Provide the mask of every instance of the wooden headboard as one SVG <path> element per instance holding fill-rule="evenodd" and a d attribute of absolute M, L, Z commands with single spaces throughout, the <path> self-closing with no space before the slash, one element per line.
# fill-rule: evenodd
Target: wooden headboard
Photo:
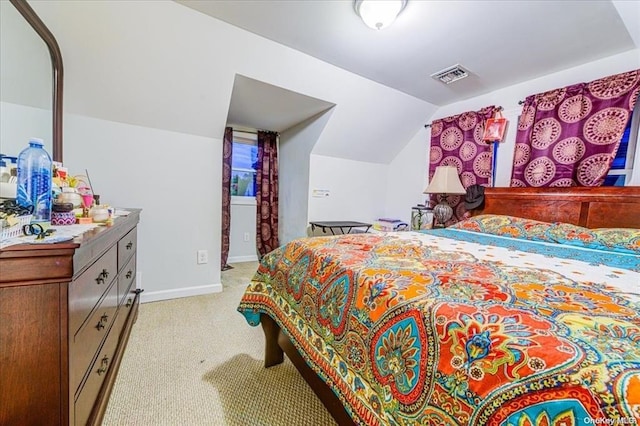
<path fill-rule="evenodd" d="M 589 228 L 597 228 L 616 227 L 640 229 L 640 186 L 634 187 L 586 187 L 552 188 L 485 188 L 485 200 L 483 210 L 475 210 L 472 214 L 494 214 L 509 215 L 549 222 L 565 222 Z"/>

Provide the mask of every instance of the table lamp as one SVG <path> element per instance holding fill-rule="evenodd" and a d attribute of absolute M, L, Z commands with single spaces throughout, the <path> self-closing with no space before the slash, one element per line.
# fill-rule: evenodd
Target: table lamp
<path fill-rule="evenodd" d="M 466 192 L 462 184 L 458 175 L 457 168 L 452 166 L 437 166 L 433 177 L 424 191 L 425 194 L 442 194 L 440 202 L 434 207 L 433 211 L 435 219 L 435 227 L 444 227 L 446 222 L 451 219 L 453 212 L 452 207 L 448 204 L 447 199 L 448 195 L 453 194 L 465 194 Z"/>

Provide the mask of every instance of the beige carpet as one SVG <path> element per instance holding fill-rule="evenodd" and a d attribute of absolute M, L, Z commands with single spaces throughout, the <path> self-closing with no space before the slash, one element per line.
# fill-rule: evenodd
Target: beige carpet
<path fill-rule="evenodd" d="M 261 327 L 250 327 L 236 309 L 244 289 L 258 266 L 256 262 L 233 264 L 234 269 L 222 272 L 223 293 L 142 304 L 128 344 L 102 425 L 265 425 L 307 425 L 312 426 L 335 425 L 334 421 L 289 361 L 281 365 L 267 369 L 263 368 L 263 351 L 264 339 Z"/>

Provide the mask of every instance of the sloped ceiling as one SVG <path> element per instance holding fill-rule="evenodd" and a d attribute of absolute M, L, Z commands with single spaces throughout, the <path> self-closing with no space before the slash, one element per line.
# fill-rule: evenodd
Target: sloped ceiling
<path fill-rule="evenodd" d="M 334 104 L 304 95 L 282 88 L 240 75 L 235 76 L 227 123 L 233 125 L 271 131 L 282 132 L 316 114 L 331 108 Z"/>
<path fill-rule="evenodd" d="M 352 0 L 337 1 L 321 0 L 312 1 L 218 0 L 176 0 L 181 4 L 375 81 L 436 105 L 444 105 L 473 97 L 524 81 L 636 48 L 631 32 L 640 20 L 638 2 L 617 2 L 597 0 L 540 1 L 536 0 L 501 1 L 427 1 L 409 0 L 408 5 L 393 25 L 381 31 L 374 31 L 365 26 L 354 12 Z M 471 76 L 447 86 L 436 81 L 429 75 L 455 64 L 460 64 L 470 71 Z"/>

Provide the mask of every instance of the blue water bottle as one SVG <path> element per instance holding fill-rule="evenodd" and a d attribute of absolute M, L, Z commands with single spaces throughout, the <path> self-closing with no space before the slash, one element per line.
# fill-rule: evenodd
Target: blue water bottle
<path fill-rule="evenodd" d="M 17 169 L 17 197 L 16 202 L 21 206 L 27 208 L 33 208 L 33 213 L 32 222 L 49 222 L 51 217 L 52 197 L 52 161 L 49 155 L 43 147 L 43 140 L 32 137 L 29 141 L 29 147 L 25 148 L 18 156 Z"/>

